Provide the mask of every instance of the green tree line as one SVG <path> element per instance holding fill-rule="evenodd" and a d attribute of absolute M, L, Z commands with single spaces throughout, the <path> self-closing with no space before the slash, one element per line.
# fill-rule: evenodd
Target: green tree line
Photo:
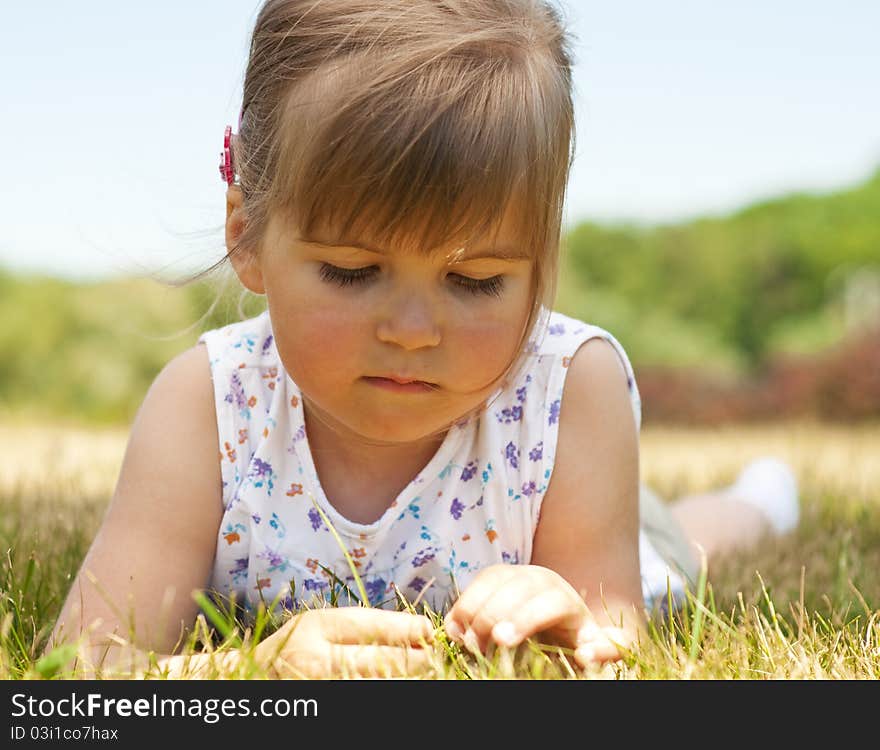
<path fill-rule="evenodd" d="M 636 366 L 658 364 L 744 372 L 758 368 L 779 351 L 817 351 L 838 341 L 847 331 L 842 301 L 849 278 L 866 269 L 880 278 L 880 173 L 878 169 L 871 178 L 851 188 L 828 194 L 793 194 L 751 205 L 731 215 L 658 226 L 579 224 L 565 235 L 557 310 L 607 328 L 622 342 Z M 150 278 L 122 278 L 86 284 L 0 270 L 0 414 L 26 414 L 49 420 L 66 419 L 108 423 L 129 423 L 155 375 L 171 357 L 195 343 L 200 332 L 262 311 L 264 299 L 244 294 L 229 270 L 208 279 L 179 287 Z"/>

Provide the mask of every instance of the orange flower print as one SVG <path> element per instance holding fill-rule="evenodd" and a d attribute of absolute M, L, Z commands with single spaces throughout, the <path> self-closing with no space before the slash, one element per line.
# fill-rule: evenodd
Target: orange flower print
<path fill-rule="evenodd" d="M 234 463 L 237 455 L 235 450 L 234 450 L 231 445 L 227 440 L 224 445 L 226 452 L 227 457 L 229 461 Z"/>
<path fill-rule="evenodd" d="M 306 562 L 306 567 L 313 573 L 317 572 L 318 566 L 318 560 L 313 558 L 308 558 Z"/>
<path fill-rule="evenodd" d="M 471 538 L 470 534 L 464 534 L 462 537 L 462 541 L 469 541 Z"/>
<path fill-rule="evenodd" d="M 238 369 L 244 369 L 246 366 L 247 365 L 243 362 L 238 365 Z"/>
<path fill-rule="evenodd" d="M 565 368 L 569 367 L 572 358 L 569 356 L 565 356 L 564 358 L 563 356 L 562 364 L 563 368 Z"/>
<path fill-rule="evenodd" d="M 291 483 L 290 489 L 286 493 L 287 496 L 294 496 L 303 494 L 303 485 L 298 483 Z"/>
<path fill-rule="evenodd" d="M 251 396 L 249 400 L 248 401 L 248 406 L 252 408 L 256 405 L 257 401 L 257 399 L 255 396 Z"/>
<path fill-rule="evenodd" d="M 271 578 L 258 578 L 256 585 L 254 588 L 258 591 L 271 586 Z"/>
<path fill-rule="evenodd" d="M 366 553 L 365 549 L 362 547 L 351 550 L 352 556 L 357 559 L 365 557 Z"/>
<path fill-rule="evenodd" d="M 248 437 L 248 429 L 239 429 L 238 444 L 242 444 L 246 442 Z"/>
<path fill-rule="evenodd" d="M 274 390 L 276 386 L 276 380 L 278 372 L 277 367 L 272 367 L 263 375 L 263 379 L 272 379 L 267 383 L 269 390 Z"/>
<path fill-rule="evenodd" d="M 241 542 L 240 532 L 245 532 L 246 530 L 242 524 L 238 523 L 233 526 L 230 522 L 223 532 L 223 537 L 226 541 L 228 545 Z"/>
<path fill-rule="evenodd" d="M 299 400 L 297 396 L 295 395 L 291 397 L 290 404 L 292 408 L 297 408 L 299 404 Z"/>
<path fill-rule="evenodd" d="M 268 437 L 269 432 L 268 427 L 265 427 L 262 434 L 264 438 L 267 437 Z"/>

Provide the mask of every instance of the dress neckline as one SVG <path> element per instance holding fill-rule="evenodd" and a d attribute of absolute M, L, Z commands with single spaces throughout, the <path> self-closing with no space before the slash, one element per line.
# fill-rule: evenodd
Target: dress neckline
<path fill-rule="evenodd" d="M 440 474 L 459 448 L 467 431 L 472 428 L 473 417 L 451 426 L 437 450 L 425 465 L 394 499 L 378 519 L 368 525 L 353 521 L 338 511 L 326 495 L 317 472 L 305 426 L 304 405 L 301 391 L 285 371 L 288 394 L 287 403 L 291 403 L 291 395 L 295 397 L 297 405 L 293 410 L 297 415 L 290 423 L 296 426 L 297 434 L 294 438 L 293 445 L 306 477 L 312 487 L 315 501 L 327 516 L 338 534 L 364 540 L 374 537 L 391 525 L 396 518 L 419 496 L 423 488 Z"/>

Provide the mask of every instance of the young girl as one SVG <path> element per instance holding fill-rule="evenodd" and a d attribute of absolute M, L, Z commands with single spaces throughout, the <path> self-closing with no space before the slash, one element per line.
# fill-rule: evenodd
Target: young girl
<path fill-rule="evenodd" d="M 433 627 L 426 615 L 397 610 L 402 600 L 445 613 L 445 633 L 474 652 L 536 638 L 572 649 L 577 664 L 611 660 L 635 645 L 646 613 L 672 594 L 678 602 L 706 556 L 751 544 L 766 532 L 786 533 L 797 520 L 797 493 L 790 471 L 774 458 L 755 462 L 729 488 L 667 506 L 639 482 L 640 398 L 625 350 L 609 332 L 553 311 L 562 212 L 574 141 L 570 46 L 558 12 L 540 0 L 270 0 L 261 7 L 253 33 L 238 134 L 227 133 L 223 157 L 228 257 L 244 288 L 267 299 L 265 314 L 206 333 L 159 374 L 139 410 L 111 505 L 56 624 L 53 643 L 85 634 L 96 660 L 119 635 L 160 656 L 173 673 L 182 657 L 170 656 L 198 612 L 192 592 L 205 589 L 250 604 L 280 602 L 298 613 L 256 649 L 272 674 L 315 677 L 349 672 L 415 674 L 428 663 Z M 356 604 L 373 606 L 319 607 L 328 598 Z"/>

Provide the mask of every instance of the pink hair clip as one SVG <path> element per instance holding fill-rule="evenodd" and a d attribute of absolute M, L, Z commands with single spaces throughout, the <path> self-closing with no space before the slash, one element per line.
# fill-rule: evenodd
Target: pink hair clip
<path fill-rule="evenodd" d="M 221 178 L 225 182 L 230 186 L 237 184 L 233 163 L 232 130 L 232 126 L 227 126 L 224 135 L 224 146 L 220 156 L 221 161 L 219 167 Z"/>

